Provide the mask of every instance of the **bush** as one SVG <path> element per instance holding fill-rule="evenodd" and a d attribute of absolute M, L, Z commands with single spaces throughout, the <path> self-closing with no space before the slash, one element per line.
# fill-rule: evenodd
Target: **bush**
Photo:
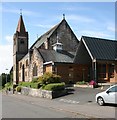
<path fill-rule="evenodd" d="M 17 92 L 21 92 L 21 86 L 18 86 L 15 88 Z"/>
<path fill-rule="evenodd" d="M 85 84 L 86 86 L 87 82 L 83 81 L 80 81 L 75 84 L 84 85 Z"/>
<path fill-rule="evenodd" d="M 60 78 L 62 78 L 58 75 L 50 73 L 46 73 L 40 77 L 39 78 L 38 80 L 41 85 L 45 84 L 46 85 L 52 83 L 60 83 Z"/>
<path fill-rule="evenodd" d="M 37 83 L 38 82 L 38 78 L 33 78 L 31 82 L 33 83 Z"/>
<path fill-rule="evenodd" d="M 33 88 L 37 89 L 41 87 L 39 83 L 31 83 L 31 88 Z"/>
<path fill-rule="evenodd" d="M 9 82 L 5 84 L 5 89 L 9 89 L 9 91 L 12 87 L 13 89 L 13 84 L 10 82 Z"/>
<path fill-rule="evenodd" d="M 45 90 L 54 91 L 64 90 L 65 88 L 65 84 L 63 83 L 54 83 L 46 85 L 43 89 Z"/>
<path fill-rule="evenodd" d="M 31 82 L 20 82 L 19 85 L 22 86 L 27 87 L 31 87 Z"/>
<path fill-rule="evenodd" d="M 31 82 L 21 82 L 20 81 L 19 86 L 29 87 L 32 88 L 36 88 L 37 89 L 41 87 L 40 83 L 36 83 L 35 81 L 35 83 Z"/>
<path fill-rule="evenodd" d="M 11 86 L 11 83 L 9 82 L 5 84 L 6 89 L 7 88 Z"/>

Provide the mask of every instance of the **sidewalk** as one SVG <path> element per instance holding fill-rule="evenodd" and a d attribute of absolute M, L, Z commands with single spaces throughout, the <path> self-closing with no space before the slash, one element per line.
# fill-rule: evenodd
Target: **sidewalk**
<path fill-rule="evenodd" d="M 107 82 L 109 83 L 98 83 L 98 85 L 100 85 L 102 89 L 106 90 L 106 89 L 115 84 L 117 83 L 113 83 Z"/>

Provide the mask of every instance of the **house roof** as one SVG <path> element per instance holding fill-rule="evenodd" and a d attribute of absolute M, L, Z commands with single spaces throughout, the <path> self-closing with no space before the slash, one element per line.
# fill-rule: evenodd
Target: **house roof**
<path fill-rule="evenodd" d="M 40 49 L 38 50 L 44 60 L 44 62 L 50 62 L 48 61 L 59 62 L 59 63 L 61 62 L 64 63 L 62 62 L 67 63 L 73 63 L 74 55 L 75 57 L 75 52 L 70 52 L 61 50 L 59 51 L 44 49 Z"/>
<path fill-rule="evenodd" d="M 35 47 L 38 48 L 49 38 L 50 38 L 50 37 L 60 25 L 63 21 L 67 21 L 64 19 L 63 20 L 52 28 L 44 34 L 37 39 L 35 43 L 31 46 L 31 49 Z"/>
<path fill-rule="evenodd" d="M 94 59 L 101 60 L 113 60 L 111 61 L 115 60 L 117 53 L 117 41 L 105 39 L 92 37 L 82 36 L 81 40 L 82 40 L 86 48 L 93 59 L 96 58 Z"/>

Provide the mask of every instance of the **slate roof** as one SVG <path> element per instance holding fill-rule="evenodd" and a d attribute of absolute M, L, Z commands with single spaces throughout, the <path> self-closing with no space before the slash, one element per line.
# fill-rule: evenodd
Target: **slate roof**
<path fill-rule="evenodd" d="M 60 23 L 56 25 L 44 34 L 38 38 L 36 42 L 31 46 L 31 49 L 35 47 L 38 48 L 52 35 L 59 26 L 64 20 L 64 18 Z"/>
<path fill-rule="evenodd" d="M 104 39 L 100 38 L 91 37 L 83 36 L 81 36 L 83 37 L 80 39 L 84 41 L 86 45 L 84 46 L 88 46 L 87 47 L 92 55 L 92 57 L 97 59 L 98 60 L 113 60 L 111 61 L 115 60 L 117 53 L 117 41 Z"/>
<path fill-rule="evenodd" d="M 24 33 L 22 32 L 26 32 L 25 25 L 24 24 L 22 15 L 20 15 L 20 16 L 17 27 L 16 31 Z"/>
<path fill-rule="evenodd" d="M 65 51 L 61 50 L 63 51 L 59 50 L 61 51 L 49 50 L 44 49 L 40 49 L 38 50 L 44 60 L 44 62 L 49 62 L 50 61 L 57 62 L 62 63 L 60 62 L 65 63 L 73 63 L 74 55 L 75 57 L 75 52 L 71 52 Z"/>

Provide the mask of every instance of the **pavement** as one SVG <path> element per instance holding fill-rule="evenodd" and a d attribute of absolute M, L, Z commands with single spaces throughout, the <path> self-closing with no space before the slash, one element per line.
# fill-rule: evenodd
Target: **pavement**
<path fill-rule="evenodd" d="M 70 94 L 66 96 L 64 96 L 51 100 L 43 98 L 34 97 L 21 95 L 22 94 L 8 94 L 9 96 L 16 97 L 18 99 L 30 102 L 32 104 L 39 106 L 48 107 L 48 108 L 56 110 L 61 111 L 67 112 L 74 115 L 75 116 L 79 115 L 85 118 L 92 118 L 90 119 L 99 118 L 115 118 L 117 108 L 114 106 L 106 105 L 108 106 L 99 106 L 95 101 L 95 96 L 97 93 L 102 91 L 106 89 L 107 85 L 105 85 L 103 89 L 99 88 L 94 89 L 92 88 L 71 88 L 73 93 Z"/>

